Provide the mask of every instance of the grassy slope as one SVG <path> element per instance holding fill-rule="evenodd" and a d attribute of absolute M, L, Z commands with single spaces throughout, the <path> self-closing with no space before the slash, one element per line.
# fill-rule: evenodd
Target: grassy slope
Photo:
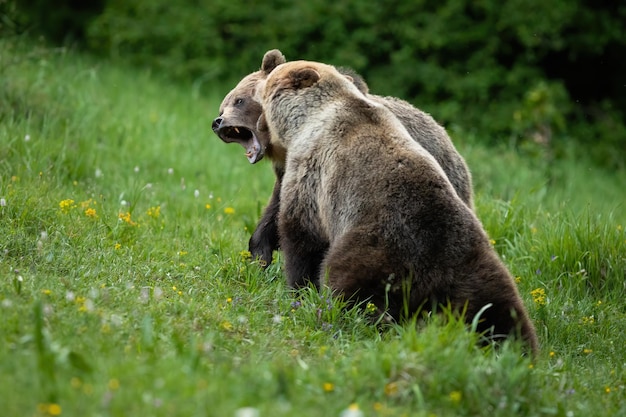
<path fill-rule="evenodd" d="M 459 147 L 473 171 L 477 190 L 477 210 L 497 249 L 514 274 L 540 334 L 543 354 L 533 363 L 520 358 L 518 346 L 508 345 L 498 353 L 478 351 L 471 336 L 455 321 L 391 328 L 379 334 L 356 312 L 342 313 L 326 294 L 306 293 L 297 305 L 284 285 L 279 262 L 262 273 L 244 258 L 247 239 L 273 184 L 269 165 L 249 167 L 239 147 L 223 144 L 209 131 L 220 97 L 197 97 L 191 89 L 171 87 L 145 73 L 111 66 L 71 54 L 46 52 L 30 44 L 23 47 L 1 40 L 0 90 L 0 197 L 7 203 L 0 208 L 0 390 L 4 415 L 193 415 L 232 416 L 239 407 L 256 407 L 262 416 L 337 416 L 351 405 L 368 416 L 537 415 L 625 415 L 626 311 L 624 306 L 626 259 L 625 172 L 607 173 L 576 160 L 552 164 L 552 185 L 546 186 L 546 166 L 520 158 L 505 148 L 488 149 L 459 137 Z"/>

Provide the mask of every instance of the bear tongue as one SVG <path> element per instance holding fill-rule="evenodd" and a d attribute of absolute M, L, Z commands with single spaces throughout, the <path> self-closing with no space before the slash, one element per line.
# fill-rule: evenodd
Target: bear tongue
<path fill-rule="evenodd" d="M 246 156 L 251 164 L 258 162 L 263 156 L 263 151 L 261 145 L 258 140 L 255 134 L 253 133 L 251 138 L 247 142 L 244 146 L 246 150 Z"/>

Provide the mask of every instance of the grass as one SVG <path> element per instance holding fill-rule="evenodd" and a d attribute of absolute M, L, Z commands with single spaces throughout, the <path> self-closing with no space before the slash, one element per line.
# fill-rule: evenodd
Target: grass
<path fill-rule="evenodd" d="M 150 73 L 110 65 L 63 50 L 49 50 L 35 43 L 0 39 L 0 242 L 0 395 L 4 415 L 200 416 L 511 416 L 625 415 L 626 249 L 625 172 L 606 173 L 584 161 L 567 159 L 548 164 L 521 156 L 507 147 L 485 148 L 473 137 L 454 136 L 475 178 L 477 211 L 496 248 L 518 280 L 519 289 L 538 329 L 542 351 L 535 361 L 520 356 L 521 348 L 512 342 L 497 351 L 476 348 L 475 339 L 454 316 L 433 317 L 425 323 L 393 326 L 378 332 L 361 312 L 345 310 L 325 292 L 307 291 L 297 297 L 285 287 L 280 258 L 265 272 L 247 260 L 247 239 L 271 191 L 273 179 L 269 164 L 250 167 L 238 147 L 221 143 L 209 130 L 225 87 L 217 85 L 214 96 L 205 97 L 190 87 L 170 85 Z"/>

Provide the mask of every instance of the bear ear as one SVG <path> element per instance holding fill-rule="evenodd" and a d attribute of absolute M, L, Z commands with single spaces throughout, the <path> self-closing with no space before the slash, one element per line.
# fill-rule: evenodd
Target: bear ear
<path fill-rule="evenodd" d="M 312 68 L 308 67 L 309 68 L 301 68 L 294 70 L 289 73 L 290 78 L 292 87 L 297 90 L 298 89 L 306 88 L 312 86 L 320 80 L 321 76 L 319 72 Z"/>
<path fill-rule="evenodd" d="M 266 52 L 263 58 L 261 69 L 266 75 L 269 75 L 277 66 L 286 62 L 285 58 L 281 51 L 277 49 L 273 49 Z"/>
<path fill-rule="evenodd" d="M 341 74 L 358 88 L 362 93 L 367 94 L 369 93 L 369 88 L 367 84 L 363 78 L 355 71 L 349 68 L 343 67 L 338 67 L 337 69 Z"/>

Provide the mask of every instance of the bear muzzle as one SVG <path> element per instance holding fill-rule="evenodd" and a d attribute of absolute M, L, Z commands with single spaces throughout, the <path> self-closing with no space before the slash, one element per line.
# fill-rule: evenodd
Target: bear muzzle
<path fill-rule="evenodd" d="M 264 150 L 259 141 L 256 134 L 248 128 L 241 126 L 228 126 L 223 117 L 219 116 L 212 123 L 212 129 L 219 138 L 226 143 L 238 143 L 246 149 L 246 153 L 245 154 L 250 163 L 254 164 L 263 158 L 264 154 Z"/>

